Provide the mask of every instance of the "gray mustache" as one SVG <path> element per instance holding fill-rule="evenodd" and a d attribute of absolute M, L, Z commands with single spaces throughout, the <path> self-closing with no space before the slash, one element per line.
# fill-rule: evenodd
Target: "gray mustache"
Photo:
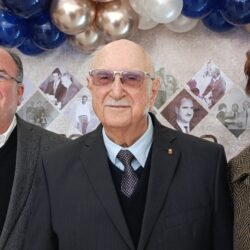
<path fill-rule="evenodd" d="M 106 107 L 107 106 L 128 106 L 131 104 L 126 100 L 122 99 L 120 100 L 116 100 L 112 99 L 105 102 Z"/>

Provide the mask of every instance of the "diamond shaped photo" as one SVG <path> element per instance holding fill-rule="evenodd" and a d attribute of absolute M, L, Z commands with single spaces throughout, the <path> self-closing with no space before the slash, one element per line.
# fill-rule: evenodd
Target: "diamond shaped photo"
<path fill-rule="evenodd" d="M 28 122 L 29 122 L 38 126 L 45 128 L 56 118 L 59 113 L 51 103 L 50 104 L 38 90 L 34 95 L 29 98 L 24 105 L 20 108 L 18 112 L 19 116 Z"/>
<path fill-rule="evenodd" d="M 166 75 L 165 69 L 166 68 L 162 67 L 154 73 L 158 76 L 160 77 L 160 84 L 157 96 L 155 102 L 154 106 L 158 109 L 160 109 L 166 102 L 169 98 L 171 96 L 179 89 L 178 85 L 174 76 L 167 74 Z"/>
<path fill-rule="evenodd" d="M 64 110 L 63 113 L 72 124 L 79 130 L 81 134 L 85 134 L 95 129 L 98 125 L 100 123 L 96 115 L 93 110 L 92 105 L 92 98 L 87 88 L 83 87 L 79 94 L 77 96 Z"/>
<path fill-rule="evenodd" d="M 47 99 L 60 110 L 64 108 L 64 107 L 79 91 L 82 87 L 82 85 L 77 81 L 74 78 L 69 72 L 64 72 L 63 74 L 61 69 L 57 67 L 52 72 L 43 83 L 39 86 L 41 90 L 46 96 Z"/>
<path fill-rule="evenodd" d="M 206 116 L 208 112 L 186 91 L 188 90 L 183 89 L 163 110 L 161 113 L 164 118 L 177 130 L 179 130 L 185 133 L 190 133 L 195 126 Z"/>
<path fill-rule="evenodd" d="M 196 95 L 204 106 L 205 107 L 210 109 L 232 88 L 233 84 L 233 82 L 222 72 L 223 71 L 211 61 L 210 61 L 202 67 L 186 85 L 193 94 Z"/>
<path fill-rule="evenodd" d="M 231 133 L 237 137 L 243 133 L 246 129 L 250 129 L 250 98 L 246 96 L 244 92 L 240 89 L 236 87 L 234 87 L 227 96 L 224 97 L 222 101 L 218 103 L 212 113 Z"/>

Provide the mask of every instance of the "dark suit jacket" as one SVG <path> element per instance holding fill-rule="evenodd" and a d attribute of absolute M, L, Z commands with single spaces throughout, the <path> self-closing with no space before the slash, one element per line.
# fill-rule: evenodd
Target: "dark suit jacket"
<path fill-rule="evenodd" d="M 33 195 L 32 192 L 34 175 L 36 171 L 37 164 L 40 153 L 46 151 L 59 145 L 69 140 L 65 138 L 28 123 L 17 117 L 17 149 L 15 173 L 9 205 L 4 225 L 0 239 L 0 250 L 18 250 L 23 249 L 24 237 L 29 215 L 30 203 Z"/>
<path fill-rule="evenodd" d="M 222 146 L 163 127 L 153 118 L 154 128 L 151 167 L 144 215 L 138 249 L 143 250 L 232 250 L 232 206 L 228 188 L 225 155 Z M 25 250 L 50 250 L 54 249 L 67 250 L 124 250 L 135 249 L 134 245 L 127 227 L 111 175 L 100 126 L 96 130 L 52 152 L 43 155 L 39 175 L 36 181 L 37 191 L 32 210 L 33 214 L 29 225 Z"/>
<path fill-rule="evenodd" d="M 45 93 L 50 95 L 54 95 L 58 102 L 62 102 L 64 97 L 66 94 L 67 89 L 61 82 L 61 80 L 59 83 L 55 91 L 54 90 L 54 81 L 49 81 L 51 82 L 48 82 L 47 86 L 44 90 L 42 89 L 44 92 Z"/>

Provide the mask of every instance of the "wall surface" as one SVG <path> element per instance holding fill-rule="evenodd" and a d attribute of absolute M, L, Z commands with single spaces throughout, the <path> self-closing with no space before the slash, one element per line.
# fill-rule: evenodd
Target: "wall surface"
<path fill-rule="evenodd" d="M 247 33 L 244 29 L 238 28 L 224 34 L 219 34 L 208 30 L 200 23 L 195 29 L 187 33 L 181 34 L 174 33 L 170 31 L 163 25 L 159 25 L 154 29 L 146 31 L 139 31 L 132 40 L 140 44 L 145 47 L 152 57 L 155 64 L 156 69 L 163 67 L 166 74 L 174 76 L 181 89 L 201 68 L 207 61 L 212 60 L 236 86 L 244 85 L 245 77 L 243 73 L 243 68 L 245 60 L 245 52 L 250 49 L 250 33 Z M 89 59 L 90 55 L 84 54 L 72 48 L 66 42 L 63 46 L 53 51 L 34 57 L 30 57 L 20 54 L 24 64 L 25 77 L 28 81 L 38 86 L 43 82 L 54 69 L 59 66 L 70 72 L 82 85 L 86 84 L 86 75 L 88 71 Z M 193 129 L 192 134 L 199 136 L 206 134 L 211 134 L 217 137 L 219 143 L 224 144 L 228 158 L 232 157 L 250 143 L 250 130 L 246 129 L 240 136 L 236 137 L 228 130 L 212 115 L 214 109 L 219 108 L 214 105 L 213 109 L 209 110 L 208 115 Z M 62 118 L 58 117 L 56 122 L 47 128 L 63 133 L 66 125 Z M 156 113 L 161 122 L 168 126 L 172 126 L 161 116 L 160 111 Z"/>

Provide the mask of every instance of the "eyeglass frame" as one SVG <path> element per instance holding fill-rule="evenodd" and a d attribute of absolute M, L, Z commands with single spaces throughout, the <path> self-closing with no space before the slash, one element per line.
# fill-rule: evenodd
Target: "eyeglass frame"
<path fill-rule="evenodd" d="M 112 72 L 113 74 L 113 78 L 111 83 L 113 83 L 115 79 L 115 77 L 118 73 L 120 80 L 121 78 L 121 76 L 123 72 L 139 72 L 144 74 L 144 77 L 149 77 L 152 81 L 155 80 L 155 76 L 153 76 L 149 73 L 144 71 L 136 70 L 125 70 L 119 71 L 104 69 L 92 69 L 88 71 L 89 75 L 89 76 L 93 77 L 92 72 L 96 70 L 100 70 Z M 104 85 L 93 84 L 96 86 L 106 86 L 110 84 Z M 122 80 L 121 83 L 123 84 Z M 143 83 L 142 81 L 141 85 Z M 143 80 L 144 82 L 144 79 Z"/>
<path fill-rule="evenodd" d="M 0 84 L 5 81 L 13 80 L 17 82 L 19 84 L 23 82 L 19 80 L 18 79 L 18 78 L 10 76 L 6 71 L 0 70 Z M 1 81 L 1 76 L 3 76 L 2 74 L 4 74 L 4 80 L 3 78 Z"/>

